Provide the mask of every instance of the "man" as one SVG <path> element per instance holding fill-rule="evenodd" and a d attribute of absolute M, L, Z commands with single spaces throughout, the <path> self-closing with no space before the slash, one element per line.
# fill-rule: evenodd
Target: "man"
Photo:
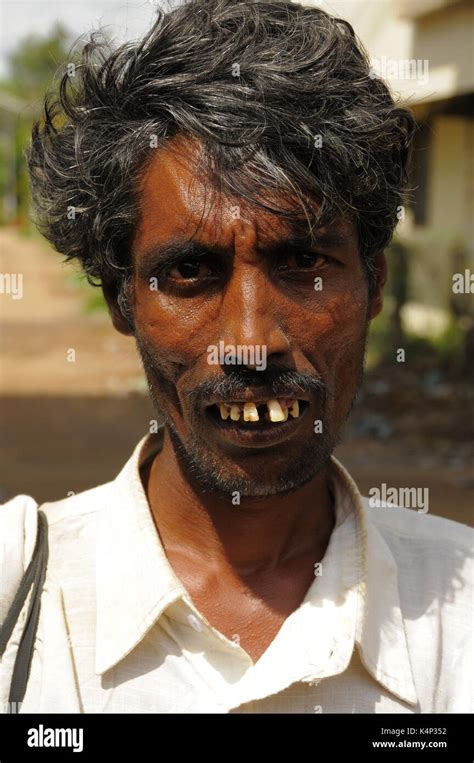
<path fill-rule="evenodd" d="M 115 481 L 41 507 L 48 521 L 50 554 L 29 681 L 21 712 L 306 712 L 407 713 L 467 711 L 470 703 L 468 528 L 414 511 L 370 503 L 332 454 L 360 385 L 369 322 L 381 311 L 386 269 L 384 255 L 402 203 L 408 150 L 415 126 L 411 113 L 395 104 L 385 84 L 374 76 L 350 26 L 320 10 L 282 3 L 195 0 L 160 17 L 142 43 L 109 52 L 96 37 L 85 47 L 81 66 L 63 80 L 58 101 L 46 104 L 44 120 L 35 127 L 29 158 L 33 194 L 43 232 L 67 259 L 78 259 L 91 280 L 100 279 L 116 330 L 135 337 L 158 416 Z M 2 508 L 6 587 L 1 609 L 4 617 L 33 549 L 37 507 L 32 497 L 18 496 Z M 0 665 L 0 688 L 5 702 L 23 621 L 21 617 Z"/>

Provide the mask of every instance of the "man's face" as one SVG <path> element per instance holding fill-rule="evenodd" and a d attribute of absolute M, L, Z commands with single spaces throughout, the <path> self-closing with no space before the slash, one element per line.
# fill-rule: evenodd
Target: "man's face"
<path fill-rule="evenodd" d="M 369 304 L 367 280 L 360 260 L 354 227 L 343 220 L 321 232 L 320 242 L 314 247 L 294 242 L 295 234 L 284 219 L 210 191 L 209 182 L 195 170 L 199 146 L 177 138 L 154 156 L 140 185 L 141 219 L 132 245 L 135 334 L 155 406 L 164 418 L 181 465 L 187 475 L 207 491 L 238 492 L 243 496 L 262 496 L 288 492 L 310 481 L 327 462 L 355 397 L 361 378 L 368 322 L 381 306 Z"/>

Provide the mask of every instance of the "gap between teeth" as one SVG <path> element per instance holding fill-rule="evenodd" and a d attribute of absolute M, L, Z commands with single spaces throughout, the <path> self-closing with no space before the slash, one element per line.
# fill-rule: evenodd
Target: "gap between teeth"
<path fill-rule="evenodd" d="M 236 422 L 240 420 L 242 412 L 244 422 L 259 422 L 259 415 L 257 407 L 253 402 L 248 402 L 244 404 L 230 404 L 220 403 L 219 407 L 221 418 L 226 421 L 230 416 L 231 420 Z M 300 413 L 298 400 L 294 400 L 290 407 L 284 404 L 275 399 L 270 399 L 266 404 L 269 420 L 274 423 L 286 421 L 289 414 L 294 418 L 298 417 Z"/>

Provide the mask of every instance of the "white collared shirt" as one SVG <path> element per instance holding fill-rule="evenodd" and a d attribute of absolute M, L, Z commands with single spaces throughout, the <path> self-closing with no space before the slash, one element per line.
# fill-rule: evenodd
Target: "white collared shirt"
<path fill-rule="evenodd" d="M 144 436 L 115 480 L 66 499 L 41 505 L 48 519 L 50 554 L 30 677 L 21 712 L 110 713 L 230 713 L 393 713 L 472 712 L 472 531 L 466 526 L 408 509 L 368 504 L 343 466 L 332 457 L 336 523 L 320 568 L 301 605 L 287 618 L 269 647 L 255 664 L 236 639 L 227 639 L 200 613 L 168 561 L 155 526 L 140 476 L 139 467 L 162 446 L 162 429 L 158 434 Z M 0 507 L 0 624 L 4 619 L 32 553 L 36 534 L 37 504 L 30 496 L 18 496 Z M 5 712 L 14 661 L 28 604 L 28 599 L 0 663 L 0 712 Z"/>

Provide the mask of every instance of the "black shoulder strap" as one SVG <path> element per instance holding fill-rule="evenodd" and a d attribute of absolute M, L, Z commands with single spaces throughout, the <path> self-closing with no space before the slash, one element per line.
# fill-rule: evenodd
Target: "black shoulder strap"
<path fill-rule="evenodd" d="M 24 628 L 16 656 L 10 689 L 8 712 L 13 712 L 23 700 L 25 694 L 30 671 L 34 645 L 39 618 L 41 597 L 46 571 L 48 559 L 48 528 L 46 516 L 43 511 L 38 511 L 38 528 L 36 542 L 31 560 L 25 573 L 3 624 L 0 629 L 0 658 L 4 652 L 32 585 L 33 590 L 29 605 Z"/>

